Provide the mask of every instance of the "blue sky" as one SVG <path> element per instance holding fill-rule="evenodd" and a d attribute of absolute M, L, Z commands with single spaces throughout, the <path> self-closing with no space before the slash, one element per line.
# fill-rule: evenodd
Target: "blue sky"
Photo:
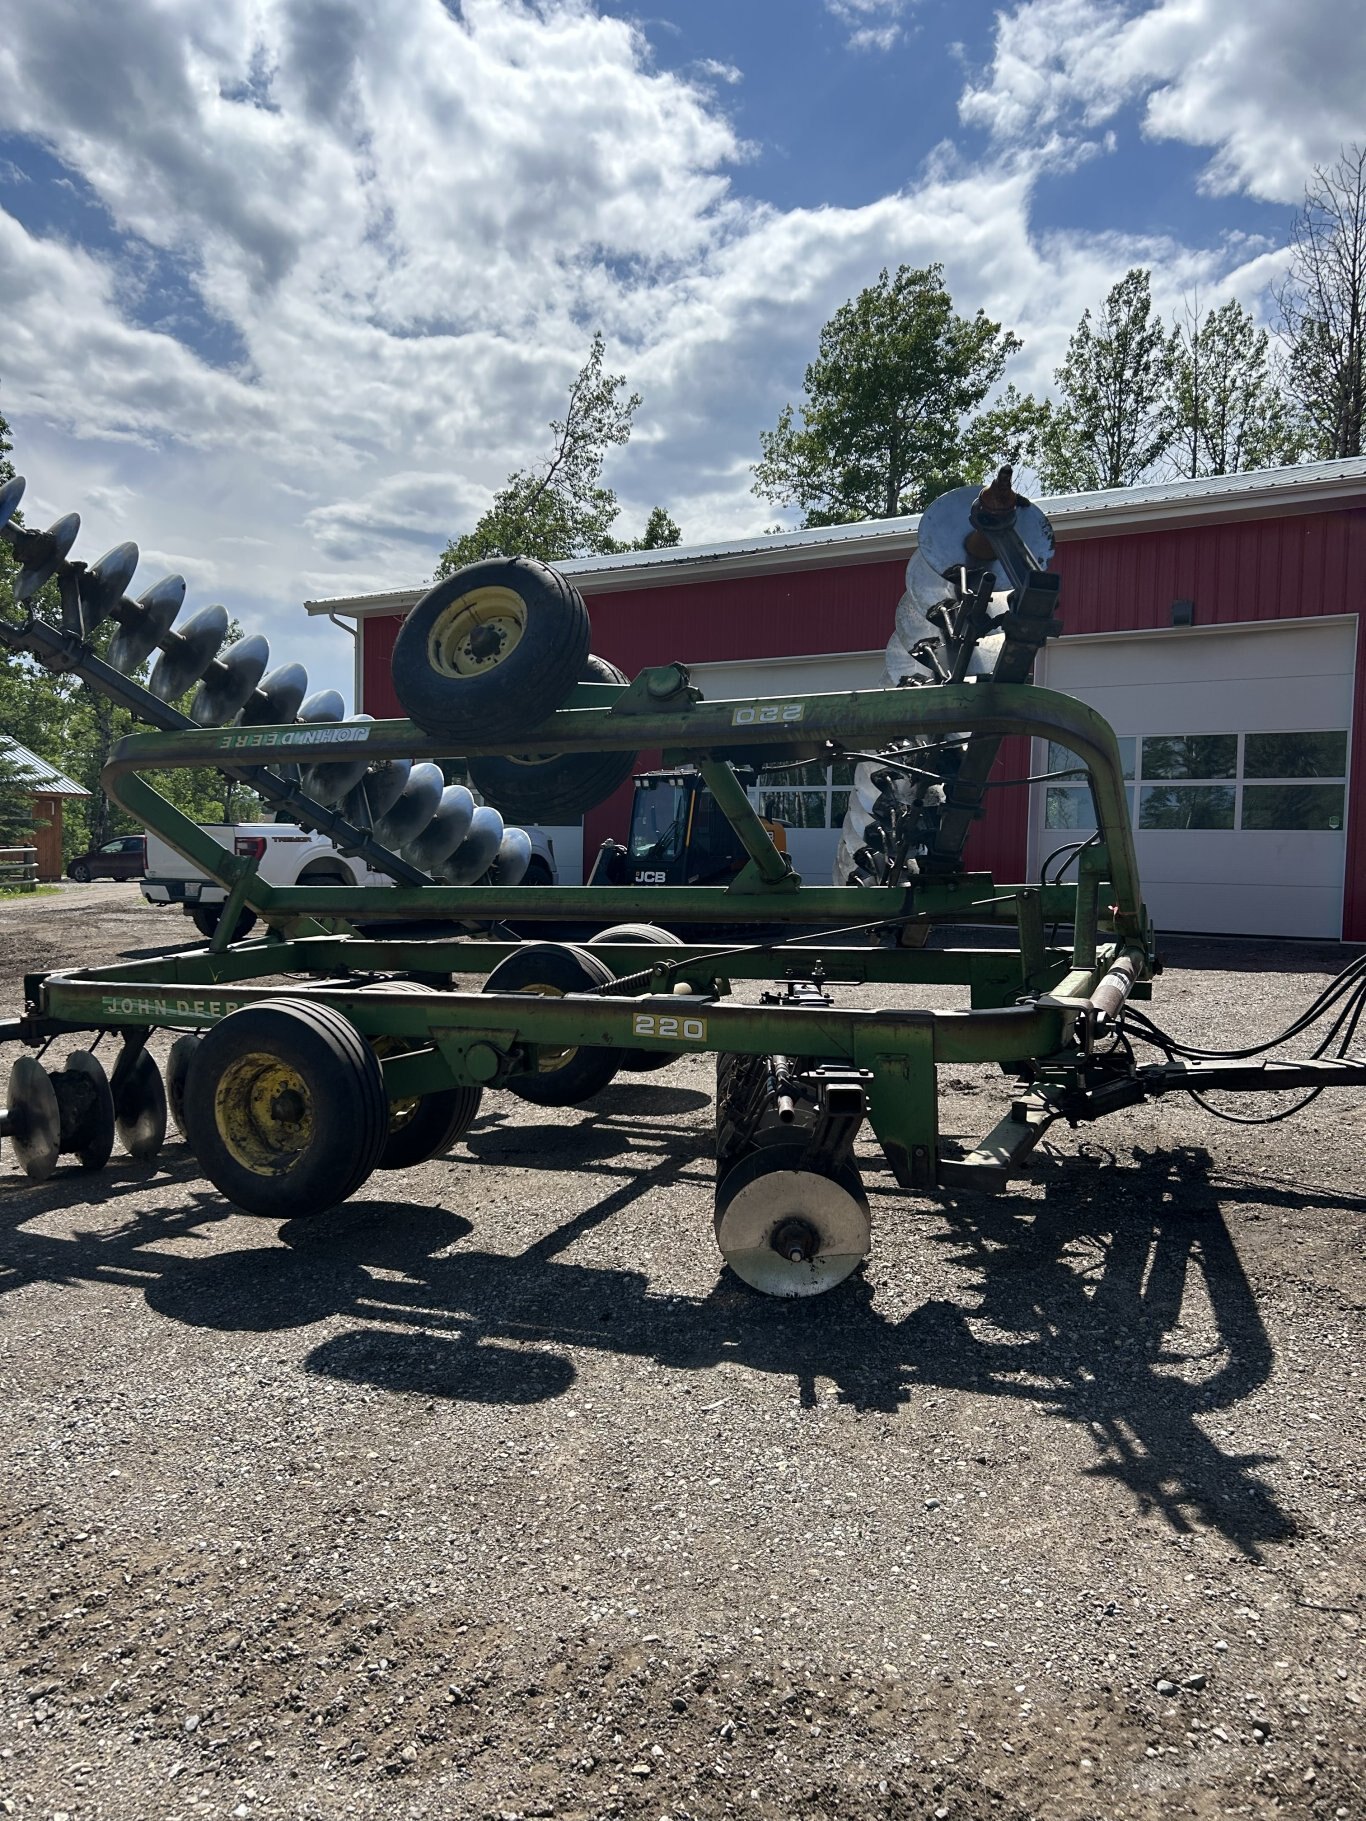
<path fill-rule="evenodd" d="M 129 536 L 144 549 L 140 586 L 170 567 L 187 574 L 194 605 L 218 598 L 324 684 L 350 684 L 344 635 L 301 614 L 302 600 L 421 582 L 447 537 L 469 526 L 511 468 L 534 462 L 595 327 L 606 333 L 609 365 L 644 395 L 633 439 L 611 468 L 627 534 L 662 502 L 694 542 L 759 530 L 775 513 L 749 491 L 759 434 L 796 395 L 824 319 L 886 264 L 943 262 L 960 308 L 985 307 L 1024 339 L 1007 378 L 1045 392 L 1077 319 L 1132 263 L 1150 265 L 1162 310 L 1233 295 L 1264 316 L 1305 177 L 1366 130 L 1366 31 L 1366 6 L 1341 0 L 1017 0 L 670 0 L 645 8 L 602 0 L 220 0 L 213 6 L 51 0 L 11 11 L 0 53 L 0 392 L 35 518 L 81 509 L 86 558 Z"/>

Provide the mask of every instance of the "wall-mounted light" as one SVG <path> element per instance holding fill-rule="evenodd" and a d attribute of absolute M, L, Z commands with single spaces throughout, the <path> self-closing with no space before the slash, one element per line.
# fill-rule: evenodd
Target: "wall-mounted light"
<path fill-rule="evenodd" d="M 1172 602 L 1171 609 L 1171 623 L 1173 627 L 1190 626 L 1194 623 L 1195 603 L 1190 599 L 1177 599 Z"/>

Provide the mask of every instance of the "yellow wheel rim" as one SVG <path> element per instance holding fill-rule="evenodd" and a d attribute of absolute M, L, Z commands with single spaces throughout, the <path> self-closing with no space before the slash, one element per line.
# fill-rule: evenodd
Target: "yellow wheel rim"
<path fill-rule="evenodd" d="M 537 1061 L 537 1072 L 546 1074 L 555 1072 L 564 1067 L 577 1053 L 577 1045 L 564 1049 L 553 1049 L 540 1044 L 536 1047 Z M 554 997 L 564 997 L 563 990 L 543 984 L 530 984 L 513 990 L 523 995 Z"/>
<path fill-rule="evenodd" d="M 290 1065 L 266 1052 L 251 1052 L 228 1065 L 217 1084 L 214 1107 L 216 1127 L 224 1145 L 236 1162 L 256 1175 L 271 1176 L 286 1175 L 312 1141 L 314 1129 L 313 1099 L 304 1077 Z"/>
<path fill-rule="evenodd" d="M 413 1121 L 422 1103 L 421 1095 L 389 1100 L 388 1132 L 392 1134 L 402 1130 Z M 397 1035 L 380 1035 L 370 1038 L 371 1047 L 380 1059 L 414 1052 L 423 1046 L 409 1038 Z"/>
<path fill-rule="evenodd" d="M 435 619 L 428 634 L 428 658 L 431 669 L 446 677 L 461 678 L 482 674 L 503 663 L 522 638 L 528 614 L 522 598 L 511 589 L 499 585 L 473 589 L 450 603 Z"/>

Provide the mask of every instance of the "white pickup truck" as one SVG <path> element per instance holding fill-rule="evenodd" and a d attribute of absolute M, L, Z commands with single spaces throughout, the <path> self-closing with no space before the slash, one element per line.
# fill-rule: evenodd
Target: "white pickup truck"
<path fill-rule="evenodd" d="M 384 885 L 392 883 L 388 875 L 371 869 L 362 859 L 344 857 L 328 839 L 291 823 L 260 822 L 244 824 L 205 824 L 200 827 L 224 847 L 244 857 L 257 857 L 259 877 L 267 884 L 287 887 L 298 883 Z M 143 897 L 153 904 L 177 904 L 207 939 L 217 930 L 226 890 L 149 830 L 146 839 L 145 873 L 139 883 Z M 523 882 L 528 885 L 555 883 L 554 847 L 540 829 L 527 829 L 532 843 L 532 861 Z M 240 941 L 255 925 L 255 914 L 244 910 L 230 939 Z"/>

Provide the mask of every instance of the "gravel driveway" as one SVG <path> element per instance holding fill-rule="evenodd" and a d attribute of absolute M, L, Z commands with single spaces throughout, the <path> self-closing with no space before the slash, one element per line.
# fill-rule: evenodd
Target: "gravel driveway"
<path fill-rule="evenodd" d="M 887 1821 L 1366 1816 L 1363 1628 L 1365 1207 L 1362 1096 L 1328 1093 L 1297 1122 L 1240 1130 L 1175 1099 L 1055 1139 L 1024 1186 L 999 1199 L 908 1199 L 866 1150 L 876 1248 L 864 1274 L 808 1305 L 758 1299 L 720 1269 L 711 1234 L 711 1066 L 688 1057 L 660 1074 L 619 1078 L 594 1107 L 544 1113 L 501 1093 L 449 1159 L 371 1181 L 338 1215 L 277 1225 L 233 1212 L 174 1140 L 156 1163 L 30 1184 L 0 1149 L 0 1385 L 7 1425 L 0 1513 L 0 1812 L 45 1818 L 302 1817 L 887 1817 Z M 1167 1028 L 1213 1041 L 1282 1028 L 1348 957 L 1320 946 L 1173 944 L 1152 1011 Z M 0 1011 L 14 1010 L 21 973 L 155 948 L 187 933 L 119 884 L 0 904 Z M 1000 1086 L 986 1071 L 961 1070 L 945 1082 L 945 1127 L 982 1130 Z M 892 1002 L 880 988 L 840 1002 Z"/>

